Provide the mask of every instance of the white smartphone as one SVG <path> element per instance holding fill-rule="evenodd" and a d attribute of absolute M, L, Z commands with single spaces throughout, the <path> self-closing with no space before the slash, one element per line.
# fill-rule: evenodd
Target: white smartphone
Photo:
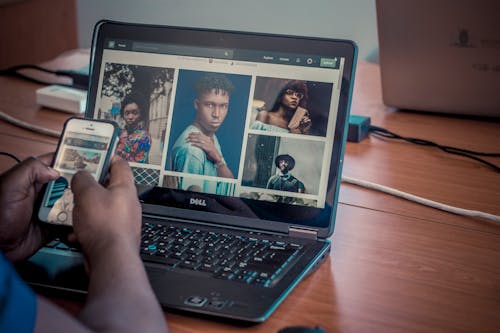
<path fill-rule="evenodd" d="M 93 120 L 78 118 L 69 118 L 66 122 L 51 166 L 60 173 L 60 178 L 50 182 L 46 185 L 38 213 L 38 218 L 44 222 L 55 224 L 72 226 L 73 194 L 70 189 L 72 176 L 80 170 L 85 170 L 91 173 L 97 181 L 102 182 L 106 174 L 110 159 L 116 148 L 119 130 L 117 125 L 113 122 L 100 120 Z"/>

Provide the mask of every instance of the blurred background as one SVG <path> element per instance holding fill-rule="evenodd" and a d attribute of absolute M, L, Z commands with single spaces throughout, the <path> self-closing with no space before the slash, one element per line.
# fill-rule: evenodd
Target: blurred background
<path fill-rule="evenodd" d="M 48 60 L 69 49 L 90 47 L 93 27 L 98 20 L 103 19 L 156 24 L 286 34 L 330 38 L 352 39 L 357 43 L 359 48 L 359 58 L 377 62 L 377 34 L 375 4 L 375 0 L 251 0 L 141 0 L 0 0 L 0 39 L 2 43 L 0 50 L 0 68 L 23 63 L 37 63 Z"/>

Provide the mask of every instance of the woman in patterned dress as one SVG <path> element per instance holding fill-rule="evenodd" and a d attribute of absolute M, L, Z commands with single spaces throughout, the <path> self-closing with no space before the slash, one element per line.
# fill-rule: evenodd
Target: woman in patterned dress
<path fill-rule="evenodd" d="M 125 121 L 125 125 L 120 134 L 119 142 L 117 147 L 116 154 L 129 162 L 144 163 L 148 163 L 148 156 L 151 146 L 151 136 L 145 127 L 144 116 L 147 104 L 145 99 L 140 93 L 131 93 L 122 100 L 120 114 Z"/>

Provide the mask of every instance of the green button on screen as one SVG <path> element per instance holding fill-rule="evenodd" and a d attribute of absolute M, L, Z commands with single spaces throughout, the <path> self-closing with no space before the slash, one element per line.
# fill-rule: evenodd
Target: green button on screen
<path fill-rule="evenodd" d="M 337 63 L 337 58 L 321 58 L 320 62 L 320 66 L 323 67 L 332 67 L 332 68 L 336 67 Z"/>

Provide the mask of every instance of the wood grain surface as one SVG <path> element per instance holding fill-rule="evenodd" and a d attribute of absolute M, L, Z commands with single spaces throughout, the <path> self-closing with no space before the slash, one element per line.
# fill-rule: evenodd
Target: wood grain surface
<path fill-rule="evenodd" d="M 500 224 L 477 218 L 467 218 L 423 206 L 384 194 L 344 183 L 341 188 L 331 256 L 319 269 L 300 284 L 265 323 L 253 326 L 243 326 L 167 311 L 165 315 L 171 332 L 277 332 L 282 328 L 296 325 L 321 326 L 328 332 L 500 332 Z M 343 174 L 375 182 L 448 204 L 500 215 L 500 175 L 473 161 L 436 150 L 407 143 L 370 137 L 358 144 L 347 143 Z M 374 125 L 385 127 L 402 135 L 430 139 L 446 145 L 484 151 L 500 151 L 500 125 L 496 121 L 397 111 L 385 106 L 382 101 L 379 66 L 367 63 L 359 63 L 352 109 L 353 114 L 370 116 Z M 0 78 L 0 110 L 31 122 L 59 131 L 68 115 L 47 109 L 39 109 L 34 100 L 34 91 L 38 85 L 8 78 Z M 0 150 L 13 153 L 23 158 L 53 150 L 56 140 L 0 122 Z M 83 303 L 67 299 L 50 298 L 71 313 L 77 314 Z M 14 163 L 7 158 L 0 156 L 0 171 L 4 171 Z M 499 158 L 489 160 L 500 165 Z"/>
<path fill-rule="evenodd" d="M 2 43 L 0 49 L 0 69 L 23 64 L 36 64 L 53 58 L 63 52 L 77 47 L 77 41 L 76 0 L 22 0 L 9 3 L 0 6 L 0 39 Z"/>

